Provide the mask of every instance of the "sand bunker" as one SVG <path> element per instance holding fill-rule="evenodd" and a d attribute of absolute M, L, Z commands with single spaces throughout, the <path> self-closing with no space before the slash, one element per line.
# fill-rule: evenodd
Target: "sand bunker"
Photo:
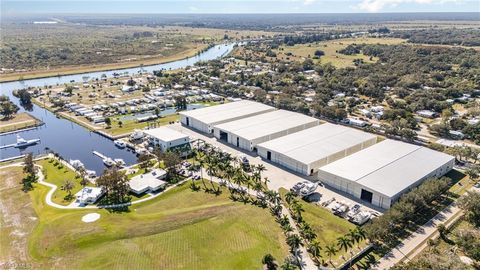
<path fill-rule="evenodd" d="M 94 222 L 95 221 L 99 219 L 100 218 L 100 214 L 96 213 L 89 213 L 91 214 L 87 214 L 82 217 L 82 221 L 86 223 Z"/>

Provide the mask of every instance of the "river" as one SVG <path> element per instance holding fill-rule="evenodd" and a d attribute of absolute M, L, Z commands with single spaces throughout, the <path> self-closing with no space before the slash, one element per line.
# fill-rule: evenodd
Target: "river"
<path fill-rule="evenodd" d="M 30 152 L 36 155 L 45 153 L 48 149 L 58 153 L 67 160 L 72 159 L 79 159 L 84 163 L 87 169 L 96 171 L 98 175 L 102 173 L 105 168 L 101 159 L 91 152 L 95 150 L 111 158 L 121 158 L 129 165 L 136 162 L 136 155 L 132 152 L 126 149 L 120 149 L 115 146 L 112 141 L 77 124 L 62 118 L 58 118 L 51 112 L 36 105 L 33 105 L 33 110 L 28 112 L 32 115 L 43 121 L 45 125 L 35 129 L 12 134 L 0 135 L 0 145 L 12 144 L 16 142 L 16 135 L 18 134 L 26 139 L 40 139 L 40 143 L 23 149 L 13 148 L 0 149 L 0 159 L 18 156 Z M 29 80 L 0 83 L 0 90 L 2 94 L 9 96 L 12 101 L 18 104 L 19 100 L 12 95 L 13 90 L 20 89 L 27 87 L 35 87 L 53 85 L 68 83 L 73 80 L 77 82 L 82 82 L 84 77 L 89 77 L 89 79 L 100 78 L 103 73 L 112 78 L 114 73 L 122 73 L 127 72 L 130 74 L 142 71 L 151 72 L 155 70 L 166 69 L 164 70 L 183 68 L 201 61 L 206 61 L 216 59 L 227 55 L 233 48 L 234 44 L 221 44 L 213 47 L 202 53 L 197 56 L 177 61 L 162 64 L 122 69 L 100 72 L 93 72 L 71 75 L 34 79 Z M 21 111 L 25 111 L 20 105 Z"/>

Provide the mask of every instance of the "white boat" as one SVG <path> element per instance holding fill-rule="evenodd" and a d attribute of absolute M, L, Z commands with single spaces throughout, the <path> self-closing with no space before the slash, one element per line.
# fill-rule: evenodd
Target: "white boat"
<path fill-rule="evenodd" d="M 114 143 L 117 147 L 121 148 L 125 148 L 126 146 L 126 142 L 125 142 L 121 140 L 115 140 Z"/>
<path fill-rule="evenodd" d="M 140 130 L 135 130 L 130 136 L 131 139 L 133 140 L 137 140 L 141 139 L 146 135 Z"/>
<path fill-rule="evenodd" d="M 75 169 L 79 170 L 77 169 L 84 169 L 85 167 L 83 163 L 79 160 L 71 160 L 69 161 L 70 165 L 72 165 Z"/>
<path fill-rule="evenodd" d="M 119 165 L 120 167 L 125 165 L 125 163 L 123 159 L 119 158 L 115 159 L 114 160 L 114 161 L 118 167 Z"/>
<path fill-rule="evenodd" d="M 106 157 L 107 158 L 103 159 L 103 163 L 107 166 L 110 167 L 114 165 L 115 165 L 115 161 L 113 159 Z"/>
<path fill-rule="evenodd" d="M 19 148 L 21 148 L 36 144 L 41 141 L 38 139 L 26 140 L 21 137 L 18 134 L 17 136 L 17 141 L 15 145 L 14 143 L 14 147 Z"/>
<path fill-rule="evenodd" d="M 135 148 L 135 153 L 140 154 L 138 155 L 146 154 L 148 153 L 146 149 L 144 148 Z"/>
<path fill-rule="evenodd" d="M 306 182 L 304 186 L 300 190 L 299 194 L 303 197 L 310 196 L 308 195 L 314 194 L 318 186 L 318 183 Z"/>
<path fill-rule="evenodd" d="M 358 225 L 362 225 L 369 221 L 372 215 L 370 212 L 366 211 L 361 211 L 353 217 L 352 222 Z"/>
<path fill-rule="evenodd" d="M 95 178 L 96 176 L 96 172 L 92 170 L 87 170 L 85 171 L 87 176 L 90 178 Z"/>

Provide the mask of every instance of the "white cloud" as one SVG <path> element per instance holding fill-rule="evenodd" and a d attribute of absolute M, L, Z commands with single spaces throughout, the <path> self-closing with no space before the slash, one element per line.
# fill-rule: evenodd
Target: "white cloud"
<path fill-rule="evenodd" d="M 315 2 L 317 0 L 304 0 L 303 4 L 304 2 L 304 5 L 309 5 Z"/>
<path fill-rule="evenodd" d="M 385 8 L 386 7 L 394 7 L 400 4 L 408 3 L 423 4 L 436 4 L 441 3 L 439 4 L 450 2 L 460 2 L 463 0 L 362 0 L 362 2 L 357 5 L 356 8 L 364 11 L 371 12 L 377 12 Z"/>

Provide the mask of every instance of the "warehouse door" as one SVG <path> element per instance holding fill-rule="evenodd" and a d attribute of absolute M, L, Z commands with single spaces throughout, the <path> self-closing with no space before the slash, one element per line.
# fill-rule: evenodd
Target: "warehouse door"
<path fill-rule="evenodd" d="M 372 192 L 362 189 L 361 194 L 361 199 L 370 203 L 372 203 L 372 199 L 373 195 Z"/>
<path fill-rule="evenodd" d="M 227 141 L 228 141 L 228 133 L 221 131 L 220 132 L 220 140 Z"/>
<path fill-rule="evenodd" d="M 236 140 L 236 146 L 239 147 L 239 137 L 237 137 Z"/>
<path fill-rule="evenodd" d="M 186 125 L 189 126 L 190 126 L 189 116 L 188 118 L 187 116 L 186 121 Z"/>
<path fill-rule="evenodd" d="M 271 152 L 269 151 L 267 151 L 267 160 L 271 160 Z"/>

